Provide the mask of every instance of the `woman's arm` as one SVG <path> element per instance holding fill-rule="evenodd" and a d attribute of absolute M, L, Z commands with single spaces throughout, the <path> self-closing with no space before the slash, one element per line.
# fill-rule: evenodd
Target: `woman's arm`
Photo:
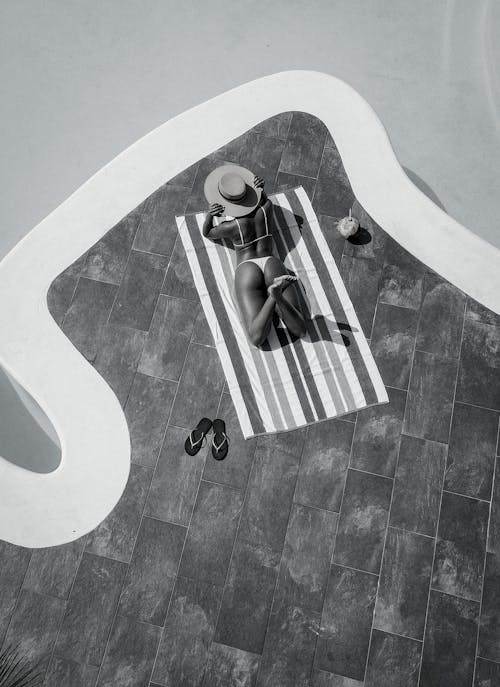
<path fill-rule="evenodd" d="M 225 221 L 216 226 L 214 224 L 214 218 L 221 215 L 224 208 L 218 204 L 212 204 L 206 216 L 203 227 L 203 235 L 211 240 L 232 239 L 234 235 L 235 225 L 235 221 Z"/>

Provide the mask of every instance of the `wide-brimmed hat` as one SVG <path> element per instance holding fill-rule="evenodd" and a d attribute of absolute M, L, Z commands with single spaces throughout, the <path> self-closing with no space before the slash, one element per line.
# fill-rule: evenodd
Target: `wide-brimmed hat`
<path fill-rule="evenodd" d="M 204 189 L 205 196 L 209 204 L 218 203 L 224 206 L 224 214 L 236 217 L 240 217 L 250 213 L 258 206 L 261 198 L 262 190 L 253 186 L 254 174 L 246 168 L 236 165 L 222 165 L 211 172 L 205 180 Z"/>

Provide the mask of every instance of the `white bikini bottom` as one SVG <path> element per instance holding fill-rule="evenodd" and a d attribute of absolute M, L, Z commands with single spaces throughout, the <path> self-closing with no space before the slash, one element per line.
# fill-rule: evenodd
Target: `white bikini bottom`
<path fill-rule="evenodd" d="M 252 262 L 256 264 L 261 270 L 264 274 L 264 269 L 266 262 L 273 256 L 266 256 L 262 257 L 252 258 L 244 260 L 237 265 L 237 268 L 241 265 L 248 262 Z"/>

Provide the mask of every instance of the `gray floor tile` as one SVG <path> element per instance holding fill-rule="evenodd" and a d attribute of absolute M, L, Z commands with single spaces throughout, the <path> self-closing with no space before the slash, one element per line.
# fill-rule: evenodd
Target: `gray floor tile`
<path fill-rule="evenodd" d="M 500 556 L 500 462 L 497 456 L 496 461 L 495 475 L 492 493 L 491 506 L 489 526 L 487 550 L 492 553 L 496 554 Z"/>
<path fill-rule="evenodd" d="M 374 617 L 374 628 L 419 640 L 423 639 L 434 548 L 434 539 L 409 532 L 388 528 Z"/>
<path fill-rule="evenodd" d="M 420 310 L 423 293 L 423 281 L 426 267 L 393 239 L 388 236 L 385 253 L 385 265 L 381 276 L 379 300 L 388 304 Z"/>
<path fill-rule="evenodd" d="M 285 172 L 278 172 L 275 185 L 274 192 L 279 193 L 302 186 L 308 195 L 309 199 L 313 199 L 316 183 L 316 179 L 314 178 L 293 174 L 289 174 Z"/>
<path fill-rule="evenodd" d="M 63 272 L 53 281 L 47 294 L 47 305 L 50 313 L 60 327 L 62 322 L 71 303 L 78 281 L 78 277 Z"/>
<path fill-rule="evenodd" d="M 342 255 L 346 244 L 346 241 L 338 231 L 337 226 L 338 220 L 327 215 L 319 214 L 318 217 L 319 224 L 326 241 L 338 267 L 340 267 Z"/>
<path fill-rule="evenodd" d="M 128 481 L 124 491 L 118 503 L 110 514 L 99 526 L 88 535 L 86 551 L 98 555 L 126 562 L 130 562 L 145 502 L 152 476 L 152 469 L 133 464 L 131 464 Z"/>
<path fill-rule="evenodd" d="M 115 302 L 110 315 L 110 323 L 141 330 L 148 331 L 164 278 L 168 263 L 167 257 L 132 250 L 121 283 Z"/>
<path fill-rule="evenodd" d="M 403 432 L 412 436 L 447 443 L 449 436 L 457 369 L 457 364 L 455 360 L 438 357 L 432 354 L 416 351 L 410 380 L 403 428 Z"/>
<path fill-rule="evenodd" d="M 415 344 L 415 339 L 417 330 L 418 312 L 410 309 L 379 303 L 376 311 L 370 347 L 385 385 L 402 389 L 408 388 Z"/>
<path fill-rule="evenodd" d="M 294 500 L 302 504 L 338 512 L 340 508 L 340 504 L 346 476 L 354 430 L 354 424 L 339 420 L 330 420 L 310 426 L 308 430 L 301 461 Z"/>
<path fill-rule="evenodd" d="M 377 301 L 378 287 L 381 271 L 380 265 L 374 261 L 343 255 L 340 267 L 340 272 L 348 293 L 350 299 L 353 305 L 364 333 L 366 337 L 370 338 Z"/>
<path fill-rule="evenodd" d="M 176 582 L 158 654 L 152 679 L 162 685 L 169 685 L 181 687 L 201 687 L 220 604 L 222 588 L 180 577 Z"/>
<path fill-rule="evenodd" d="M 355 468 L 390 477 L 394 476 L 399 449 L 406 397 L 406 392 L 398 389 L 387 388 L 389 403 L 368 408 L 359 413 L 355 428 L 350 465 Z"/>
<path fill-rule="evenodd" d="M 349 183 L 341 158 L 336 150 L 329 148 L 325 148 L 317 181 L 314 199 L 314 206 L 320 214 L 325 214 L 338 219 L 348 215 L 355 198 Z"/>
<path fill-rule="evenodd" d="M 192 577 L 219 585 L 223 585 L 226 577 L 243 501 L 242 491 L 228 487 L 209 483 L 201 481 L 199 490 L 180 565 L 179 574 Z"/>
<path fill-rule="evenodd" d="M 432 584 L 433 588 L 451 594 L 479 601 L 481 596 L 483 570 L 489 509 L 488 503 L 462 496 L 443 492 L 436 547 Z"/>
<path fill-rule="evenodd" d="M 185 538 L 186 529 L 182 527 L 150 518 L 143 517 L 132 559 L 124 585 L 119 607 L 119 613 L 142 621 L 161 626 L 165 619 Z"/>
<path fill-rule="evenodd" d="M 162 520 L 187 526 L 191 517 L 205 461 L 207 451 L 204 447 L 194 456 L 189 456 L 184 449 L 184 445 L 187 435 L 186 430 L 173 427 L 168 427 L 151 486 L 145 510 L 146 514 Z"/>
<path fill-rule="evenodd" d="M 117 616 L 113 625 L 96 687 L 134 687 L 138 685 L 147 685 L 152 671 L 161 632 L 160 628 L 128 618 Z"/>
<path fill-rule="evenodd" d="M 352 207 L 352 213 L 353 217 L 357 218 L 360 224 L 360 228 L 356 234 L 345 241 L 344 254 L 349 256 L 374 260 L 381 265 L 384 261 L 385 248 L 387 241 L 387 234 L 376 223 L 364 209 L 358 201 L 354 200 Z"/>
<path fill-rule="evenodd" d="M 199 298 L 192 274 L 180 236 L 178 236 L 176 240 L 172 255 L 166 273 L 165 279 L 161 289 L 161 293 L 178 298 L 182 298 L 190 301 L 199 302 Z"/>
<path fill-rule="evenodd" d="M 500 327 L 500 315 L 492 311 L 471 298 L 467 297 L 466 317 L 471 320 Z"/>
<path fill-rule="evenodd" d="M 123 563 L 90 554 L 84 553 L 69 600 L 56 645 L 55 654 L 59 657 L 99 666 L 104 654 L 107 638 L 110 631 L 127 566 Z"/>
<path fill-rule="evenodd" d="M 63 331 L 73 344 L 88 360 L 93 361 L 97 353 L 98 337 L 101 326 L 107 322 L 118 288 L 114 285 L 88 279 L 80 278 L 72 302 L 67 312 L 62 325 Z"/>
<path fill-rule="evenodd" d="M 174 177 L 167 182 L 167 183 L 171 185 L 192 188 L 195 179 L 199 164 L 199 162 L 197 162 L 182 171 Z"/>
<path fill-rule="evenodd" d="M 277 552 L 282 550 L 295 487 L 304 433 L 295 431 L 280 435 L 260 437 L 258 441 L 253 465 L 242 515 L 239 536 L 249 542 L 266 545 Z"/>
<path fill-rule="evenodd" d="M 235 545 L 224 590 L 221 608 L 214 640 L 232 647 L 258 654 L 262 653 L 278 572 L 280 552 L 271 551 L 266 545 L 251 544 L 238 538 Z"/>
<path fill-rule="evenodd" d="M 338 564 L 378 574 L 381 562 L 390 504 L 393 483 L 392 479 L 349 469 L 340 514 L 333 562 Z"/>
<path fill-rule="evenodd" d="M 145 338 L 145 332 L 125 328 L 115 325 L 107 325 L 101 327 L 96 345 L 97 353 L 94 363 L 95 368 L 112 388 L 122 406 L 126 403 L 143 349 Z"/>
<path fill-rule="evenodd" d="M 325 670 L 357 680 L 364 680 L 365 667 L 367 658 L 378 577 L 374 575 L 333 565 L 331 571 L 322 614 L 320 632 L 316 651 L 315 666 L 320 669 Z"/>
<path fill-rule="evenodd" d="M 435 687 L 435 685 L 453 685 L 453 687 L 468 687 L 472 685 L 479 605 L 472 601 L 457 598 L 438 592 L 431 592 L 423 651 L 421 673 L 419 687 Z"/>
<path fill-rule="evenodd" d="M 213 643 L 211 644 L 209 656 L 203 683 L 203 687 L 255 687 L 260 658 L 260 656 L 235 648 L 221 644 Z"/>
<path fill-rule="evenodd" d="M 124 410 L 130 434 L 131 446 L 131 461 L 145 467 L 155 467 L 173 402 L 177 388 L 177 384 L 168 380 L 164 380 L 137 373 L 134 379 Z"/>
<path fill-rule="evenodd" d="M 491 382 L 499 379 L 500 374 L 500 327 L 465 318 L 464 331 L 457 387 L 456 400 L 493 409 L 500 410 L 500 384 Z"/>
<path fill-rule="evenodd" d="M 293 604 L 274 604 L 270 620 L 257 681 L 257 687 L 300 687 L 308 684 L 308 679 L 311 672 L 314 656 L 315 645 L 320 623 L 320 614 Z"/>
<path fill-rule="evenodd" d="M 484 581 L 484 586 L 481 611 L 478 654 L 484 658 L 500 662 L 500 560 L 497 555 L 488 553 L 486 557 L 486 563 Z"/>
<path fill-rule="evenodd" d="M 411 639 L 392 635 L 374 629 L 372 636 L 365 683 L 365 687 L 417 687 L 419 674 L 422 644 Z"/>
<path fill-rule="evenodd" d="M 310 687 L 363 687 L 364 682 L 356 680 L 340 675 L 336 675 L 332 673 L 316 669 L 313 669 L 311 674 Z"/>
<path fill-rule="evenodd" d="M 104 235 L 104 237 L 88 250 L 85 263 L 80 274 L 88 278 L 119 285 L 123 275 L 141 216 L 142 210 L 142 205 L 140 205 Z"/>
<path fill-rule="evenodd" d="M 183 214 L 190 194 L 191 188 L 168 183 L 159 188 L 144 204 L 141 218 L 133 245 L 134 249 L 163 255 L 167 257 L 171 256 L 174 245 L 178 232 L 175 216 Z"/>
<path fill-rule="evenodd" d="M 54 656 L 51 661 L 45 679 L 45 687 L 95 687 L 97 677 L 99 670 L 98 666 L 84 665 Z"/>
<path fill-rule="evenodd" d="M 29 661 L 31 665 L 38 664 L 39 670 L 43 671 L 47 667 L 65 609 L 66 601 L 22 589 L 5 638 L 5 646 L 15 646 L 21 656 Z"/>
<path fill-rule="evenodd" d="M 466 298 L 465 294 L 451 284 L 446 282 L 435 274 L 427 273 L 424 278 L 423 287 L 423 297 L 416 344 L 418 349 L 450 358 L 455 358 L 459 357 Z"/>
<path fill-rule="evenodd" d="M 254 456 L 257 441 L 255 438 L 244 440 L 238 418 L 230 395 L 223 392 L 218 412 L 218 416 L 223 419 L 226 425 L 226 432 L 230 442 L 228 455 L 224 461 L 217 461 L 213 459 L 210 448 L 207 453 L 207 458 L 203 475 L 206 480 L 234 486 L 242 489 L 246 487 Z"/>
<path fill-rule="evenodd" d="M 440 501 L 446 460 L 446 445 L 402 435 L 400 450 L 396 473 L 390 519 L 390 525 L 433 537 L 435 536 L 438 522 Z"/>
<path fill-rule="evenodd" d="M 294 112 L 292 118 L 286 143 L 281 160 L 280 171 L 292 174 L 298 174 L 316 178 L 319 172 L 327 130 L 323 123 L 303 112 Z"/>
<path fill-rule="evenodd" d="M 301 607 L 306 607 L 314 611 L 321 612 L 332 557 L 338 518 L 336 513 L 294 504 L 292 508 L 288 525 L 276 591 L 276 597 L 281 601 L 291 605 L 295 604 Z"/>
<path fill-rule="evenodd" d="M 285 145 L 285 141 L 259 134 L 250 133 L 247 138 L 246 146 L 240 158 L 240 163 L 252 171 L 252 173 L 265 179 L 267 193 L 274 192 L 275 181 Z"/>
<path fill-rule="evenodd" d="M 267 119 L 255 126 L 252 130 L 254 132 L 281 139 L 286 140 L 288 133 L 293 113 L 291 112 L 284 112 Z"/>
<path fill-rule="evenodd" d="M 11 544 L 4 541 L 0 540 L 0 589 L 3 591 L 0 595 L 0 647 L 12 614 L 30 561 L 31 550 Z"/>
<path fill-rule="evenodd" d="M 444 488 L 450 491 L 478 498 L 489 500 L 491 495 L 499 419 L 499 413 L 497 412 L 456 403 L 454 407 Z"/>
<path fill-rule="evenodd" d="M 190 344 L 179 384 L 179 389 L 173 406 L 170 423 L 190 430 L 196 426 L 202 417 L 215 418 L 224 382 L 224 376 L 219 357 L 215 349 L 197 344 Z"/>
<path fill-rule="evenodd" d="M 476 660 L 476 667 L 475 672 L 474 687 L 498 687 L 500 684 L 500 664 L 489 661 L 478 657 Z"/>
<path fill-rule="evenodd" d="M 139 372 L 156 377 L 178 381 L 185 361 L 198 310 L 189 301 L 160 294 L 139 366 Z"/>
<path fill-rule="evenodd" d="M 85 536 L 72 542 L 62 545 L 48 548 L 34 549 L 23 585 L 25 589 L 66 599 L 69 593 L 75 577 L 85 543 Z"/>

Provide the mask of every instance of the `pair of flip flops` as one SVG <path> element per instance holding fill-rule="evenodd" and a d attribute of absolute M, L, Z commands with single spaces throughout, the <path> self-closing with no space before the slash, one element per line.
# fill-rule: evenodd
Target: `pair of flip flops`
<path fill-rule="evenodd" d="M 214 419 L 213 422 L 207 418 L 202 418 L 195 429 L 192 430 L 186 439 L 184 447 L 187 454 L 192 456 L 196 455 L 201 448 L 205 445 L 204 441 L 210 429 L 213 429 L 212 445 L 211 449 L 214 459 L 219 460 L 223 460 L 226 456 L 228 452 L 228 439 L 225 431 L 226 429 L 224 421 L 218 418 Z"/>

